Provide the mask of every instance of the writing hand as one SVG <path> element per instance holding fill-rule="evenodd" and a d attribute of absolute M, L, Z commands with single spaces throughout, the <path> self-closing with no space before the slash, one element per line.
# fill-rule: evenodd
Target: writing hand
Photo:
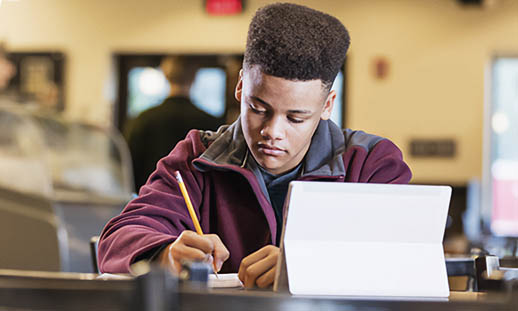
<path fill-rule="evenodd" d="M 181 271 L 181 265 L 183 260 L 194 261 L 204 261 L 208 262 L 215 267 L 216 271 L 220 271 L 223 264 L 229 257 L 230 253 L 217 235 L 211 234 L 200 235 L 193 231 L 184 230 L 176 240 L 163 250 L 159 256 L 159 260 L 162 265 L 166 267 L 174 273 L 177 274 Z"/>

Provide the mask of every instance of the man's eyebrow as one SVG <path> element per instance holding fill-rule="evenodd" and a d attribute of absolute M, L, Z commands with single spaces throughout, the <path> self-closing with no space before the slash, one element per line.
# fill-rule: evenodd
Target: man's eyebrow
<path fill-rule="evenodd" d="M 269 108 L 271 108 L 271 105 L 258 97 L 254 96 L 250 96 L 250 98 L 255 100 L 268 107 Z"/>
<path fill-rule="evenodd" d="M 294 114 L 303 114 L 308 115 L 312 114 L 312 111 L 306 110 L 290 110 L 287 112 Z"/>
<path fill-rule="evenodd" d="M 293 110 L 288 110 L 288 113 L 297 114 L 302 114 L 309 115 L 313 113 L 312 111 L 308 110 L 300 110 L 297 109 Z M 271 105 L 258 97 L 254 96 L 250 96 L 250 98 L 255 100 L 259 102 L 268 108 L 271 108 Z"/>

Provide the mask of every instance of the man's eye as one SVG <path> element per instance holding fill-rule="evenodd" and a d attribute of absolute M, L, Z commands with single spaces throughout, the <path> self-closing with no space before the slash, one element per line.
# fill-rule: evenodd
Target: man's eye
<path fill-rule="evenodd" d="M 260 114 L 265 114 L 266 112 L 266 110 L 261 110 L 257 109 L 250 105 L 251 106 L 249 106 L 251 110 L 255 113 Z"/>
<path fill-rule="evenodd" d="M 303 119 L 299 119 L 291 117 L 288 117 L 288 120 L 293 123 L 301 123 L 305 121 Z"/>

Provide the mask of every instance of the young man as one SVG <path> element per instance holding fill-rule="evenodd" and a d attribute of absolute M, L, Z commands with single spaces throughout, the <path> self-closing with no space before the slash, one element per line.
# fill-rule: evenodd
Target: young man
<path fill-rule="evenodd" d="M 214 267 L 222 272 L 237 272 L 246 287 L 268 287 L 273 283 L 282 223 L 282 210 L 289 182 L 294 180 L 343 182 L 406 183 L 412 178 L 409 168 L 403 161 L 401 151 L 389 140 L 359 131 L 341 130 L 329 119 L 337 93 L 329 89 L 344 61 L 349 42 L 348 32 L 337 19 L 326 14 L 296 4 L 273 4 L 258 10 L 250 25 L 243 66 L 235 92 L 236 99 L 241 103 L 241 115 L 232 125 L 223 127 L 216 132 L 193 130 L 174 149 L 169 155 L 158 162 L 156 170 L 140 190 L 139 197 L 130 202 L 121 215 L 110 221 L 103 231 L 99 246 L 100 269 L 105 272 L 127 272 L 130 265 L 137 260 L 154 258 L 177 272 L 183 260 L 213 260 Z M 175 170 L 180 171 L 206 236 L 196 234 L 174 175 Z"/>

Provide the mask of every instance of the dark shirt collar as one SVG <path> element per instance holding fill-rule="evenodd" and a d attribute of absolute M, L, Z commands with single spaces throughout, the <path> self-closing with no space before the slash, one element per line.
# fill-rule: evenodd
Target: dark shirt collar
<path fill-rule="evenodd" d="M 296 179 L 301 171 L 303 163 L 302 161 L 298 166 L 288 172 L 282 174 L 276 175 L 269 172 L 260 166 L 258 166 L 261 173 L 264 179 L 266 187 L 274 186 L 279 184 L 288 183 L 291 181 Z"/>

